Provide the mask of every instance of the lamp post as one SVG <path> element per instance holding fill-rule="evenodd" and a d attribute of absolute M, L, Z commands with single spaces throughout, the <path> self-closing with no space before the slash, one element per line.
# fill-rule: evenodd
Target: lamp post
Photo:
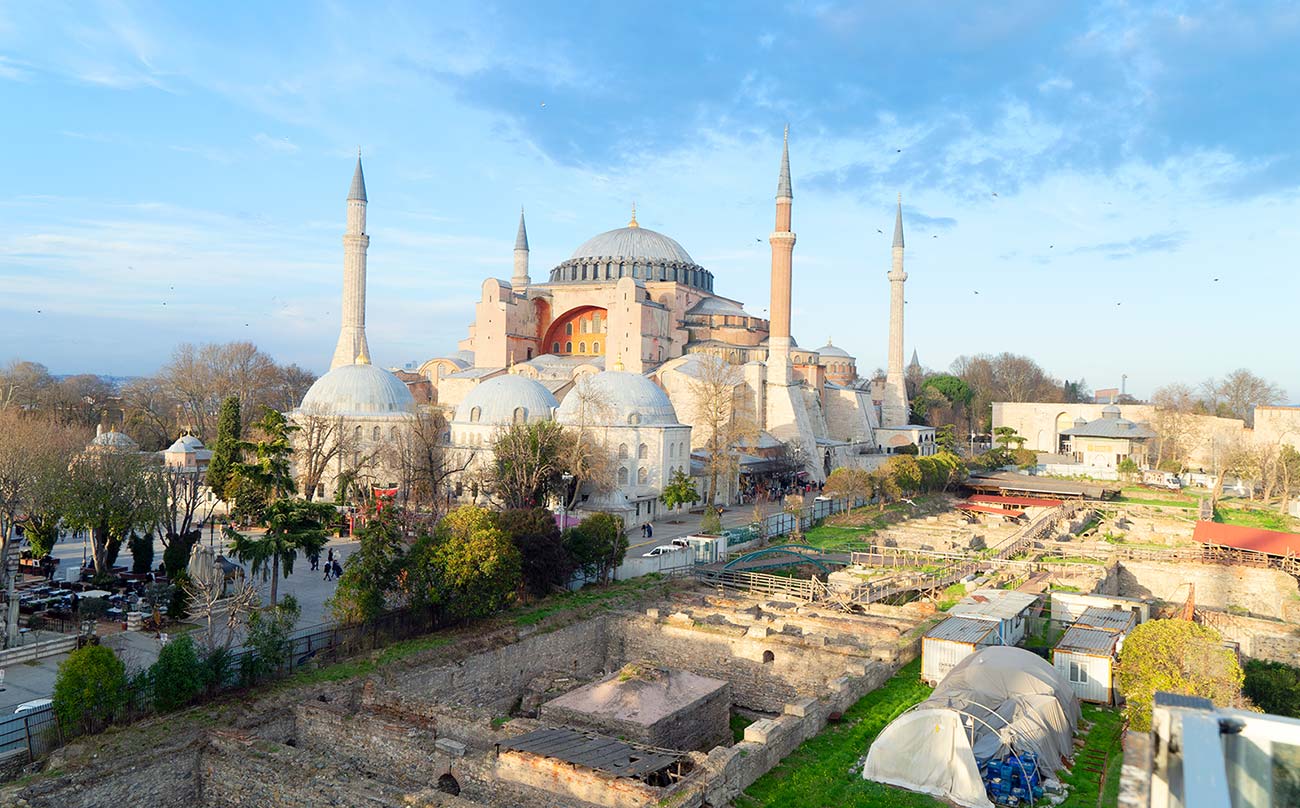
<path fill-rule="evenodd" d="M 562 519 L 561 528 L 563 534 L 568 528 L 567 520 L 568 500 L 570 493 L 570 488 L 574 478 L 572 474 L 566 471 L 561 476 L 563 487 L 561 499 L 561 515 Z"/>

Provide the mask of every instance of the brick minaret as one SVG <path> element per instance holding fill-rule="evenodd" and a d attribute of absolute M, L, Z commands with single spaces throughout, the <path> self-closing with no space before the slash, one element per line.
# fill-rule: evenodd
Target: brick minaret
<path fill-rule="evenodd" d="M 347 202 L 347 227 L 344 237 L 344 270 L 340 336 L 331 363 L 331 370 L 342 365 L 358 363 L 360 357 L 368 359 L 369 354 L 365 330 L 366 263 L 369 239 L 365 232 L 367 198 L 359 149 L 358 158 Z"/>
<path fill-rule="evenodd" d="M 791 379 L 790 345 L 790 325 L 792 256 L 796 237 L 791 228 L 792 189 L 790 175 L 787 125 L 785 136 L 776 200 L 776 220 L 774 232 L 770 236 L 772 252 L 771 265 L 770 316 L 767 379 L 770 384 L 790 385 Z"/>
<path fill-rule="evenodd" d="M 524 212 L 522 207 L 514 252 L 514 259 L 513 272 L 511 280 L 511 286 L 516 293 L 522 293 L 526 291 L 530 283 L 529 270 L 529 248 L 524 217 Z"/>
<path fill-rule="evenodd" d="M 907 278 L 904 268 L 904 243 L 900 193 L 898 203 L 892 250 L 892 268 L 888 275 L 890 283 L 890 308 L 888 364 L 881 419 L 883 426 L 903 426 L 909 423 L 910 415 L 907 397 L 904 368 L 904 284 Z"/>

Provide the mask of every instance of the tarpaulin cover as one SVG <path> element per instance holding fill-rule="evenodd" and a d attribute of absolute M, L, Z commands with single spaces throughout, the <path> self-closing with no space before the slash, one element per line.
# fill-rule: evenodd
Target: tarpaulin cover
<path fill-rule="evenodd" d="M 1035 752 L 1046 774 L 1059 769 L 1072 749 L 1072 740 L 1080 714 L 1078 699 L 1069 685 L 1043 658 L 1017 647 L 995 646 L 979 650 L 956 665 L 934 690 L 930 698 L 900 716 L 882 731 L 869 750 L 863 773 L 864 778 L 938 796 L 969 808 L 992 808 L 978 769 L 990 760 L 1002 758 L 1011 752 Z"/>

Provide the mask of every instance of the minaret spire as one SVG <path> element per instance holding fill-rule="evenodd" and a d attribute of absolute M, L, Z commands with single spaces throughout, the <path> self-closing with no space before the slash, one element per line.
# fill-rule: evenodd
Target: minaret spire
<path fill-rule="evenodd" d="M 907 398 L 904 365 L 904 284 L 907 278 L 904 268 L 904 245 L 900 193 L 896 213 L 895 233 L 892 249 L 892 267 L 888 275 L 890 286 L 890 310 L 887 375 L 881 414 L 882 426 L 906 426 L 910 420 L 910 410 Z"/>
<path fill-rule="evenodd" d="M 792 379 L 790 357 L 791 340 L 790 333 L 790 317 L 792 286 L 792 257 L 796 237 L 792 230 L 792 196 L 789 164 L 788 125 L 785 132 L 776 200 L 776 219 L 774 231 L 769 239 L 772 248 L 769 338 L 767 374 L 769 384 L 789 385 Z"/>
<path fill-rule="evenodd" d="M 514 252 L 514 261 L 511 285 L 515 292 L 525 292 L 530 284 L 529 269 L 529 248 L 523 206 L 521 210 Z"/>
<path fill-rule="evenodd" d="M 347 227 L 343 237 L 344 251 L 344 269 L 340 335 L 331 363 L 331 370 L 342 365 L 369 363 L 369 354 L 365 331 L 366 265 L 369 238 L 365 231 L 367 198 L 359 148 L 358 157 L 347 200 Z"/>
<path fill-rule="evenodd" d="M 783 198 L 792 199 L 792 189 L 789 162 L 789 127 L 787 123 L 785 128 L 782 161 L 781 165 L 778 184 L 777 197 L 779 199 Z"/>

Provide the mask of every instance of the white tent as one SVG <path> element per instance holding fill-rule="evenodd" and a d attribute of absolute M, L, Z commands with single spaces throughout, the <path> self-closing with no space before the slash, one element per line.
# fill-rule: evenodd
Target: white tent
<path fill-rule="evenodd" d="M 956 665 L 927 699 L 897 718 L 879 734 L 869 751 L 862 776 L 867 779 L 937 796 L 970 808 L 992 808 L 979 772 L 980 766 L 1013 752 L 1036 754 L 1045 775 L 1058 770 L 1072 749 L 1072 740 L 1080 714 L 1078 700 L 1069 684 L 1043 658 L 1017 647 L 995 646 L 979 650 Z"/>

